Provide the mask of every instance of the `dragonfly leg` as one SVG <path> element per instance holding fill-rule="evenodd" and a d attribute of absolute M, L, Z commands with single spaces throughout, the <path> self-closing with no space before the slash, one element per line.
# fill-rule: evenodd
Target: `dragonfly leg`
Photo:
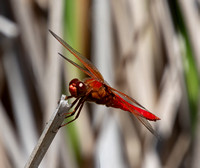
<path fill-rule="evenodd" d="M 65 100 L 67 100 L 71 98 L 73 98 L 73 96 L 65 96 Z M 60 103 L 61 99 L 61 97 L 57 103 L 58 105 Z"/>
<path fill-rule="evenodd" d="M 80 106 L 82 102 L 82 99 L 80 99 L 80 100 L 75 108 L 72 112 L 65 113 L 63 114 L 67 115 L 65 118 L 65 119 L 70 117 L 74 115 L 75 114 L 77 110 Z M 72 107 L 75 105 L 78 100 L 77 98 L 72 104 Z"/>
<path fill-rule="evenodd" d="M 76 111 L 77 110 L 73 110 L 73 112 L 70 112 L 62 113 L 62 117 L 64 115 L 70 115 Z M 72 103 L 70 108 L 72 108 L 77 102 L 80 98 L 78 98 Z M 77 106 L 78 106 L 78 105 L 77 104 Z M 75 107 L 75 109 L 76 109 L 76 108 Z"/>
<path fill-rule="evenodd" d="M 66 100 L 74 97 L 75 96 L 66 96 L 65 99 Z"/>
<path fill-rule="evenodd" d="M 85 101 L 86 101 L 87 98 L 91 91 L 91 89 L 89 90 L 88 91 L 84 97 L 81 97 L 81 99 L 80 97 L 76 99 L 72 104 L 73 107 L 74 105 L 79 100 L 76 100 L 80 98 L 79 102 L 78 103 L 73 112 L 71 113 L 69 114 L 71 115 L 64 117 L 67 118 L 68 118 L 74 115 L 78 109 L 78 112 L 75 117 L 75 118 L 68 122 L 60 126 L 60 128 L 65 126 L 74 121 L 78 118 L 80 113 Z"/>
<path fill-rule="evenodd" d="M 76 116 L 75 117 L 75 118 L 68 122 L 60 126 L 63 127 L 76 120 L 79 116 L 81 110 L 84 104 L 84 103 L 83 101 L 80 107 Z"/>

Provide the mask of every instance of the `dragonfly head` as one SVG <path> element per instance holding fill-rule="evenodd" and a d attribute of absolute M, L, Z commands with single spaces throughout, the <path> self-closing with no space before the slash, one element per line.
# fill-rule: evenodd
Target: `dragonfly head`
<path fill-rule="evenodd" d="M 72 96 L 77 97 L 81 96 L 85 94 L 87 90 L 85 89 L 87 89 L 85 84 L 81 81 L 79 79 L 75 78 L 76 79 L 71 80 L 69 84 L 69 92 L 70 92 Z"/>

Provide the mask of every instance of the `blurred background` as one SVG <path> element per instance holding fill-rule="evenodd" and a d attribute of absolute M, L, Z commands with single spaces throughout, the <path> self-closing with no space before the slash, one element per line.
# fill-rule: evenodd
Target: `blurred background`
<path fill-rule="evenodd" d="M 0 144 L 0 167 L 9 168 L 19 168 L 24 167 L 46 124 L 55 110 L 62 94 L 68 95 L 68 82 L 75 77 L 82 79 L 87 76 L 59 57 L 58 51 L 77 62 L 59 43 L 48 31 L 50 29 L 65 40 L 74 48 L 93 62 L 103 75 L 106 81 L 113 87 L 131 96 L 152 112 L 162 119 L 151 123 L 161 139 L 155 137 L 140 123 L 126 112 L 116 109 L 86 103 L 79 118 L 73 123 L 61 129 L 51 145 L 40 166 L 46 168 L 112 168 L 157 168 L 164 167 L 177 168 L 200 167 L 200 103 L 199 99 L 200 49 L 200 0 L 170 0 L 166 1 L 154 0 L 31 0 L 0 0 Z"/>

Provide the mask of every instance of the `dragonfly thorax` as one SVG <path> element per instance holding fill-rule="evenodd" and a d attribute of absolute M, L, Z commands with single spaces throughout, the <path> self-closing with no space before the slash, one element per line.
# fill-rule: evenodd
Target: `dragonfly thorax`
<path fill-rule="evenodd" d="M 69 91 L 73 97 L 77 97 L 81 96 L 85 94 L 87 90 L 86 89 L 86 85 L 81 81 L 78 79 L 76 78 L 72 80 L 71 81 L 69 84 Z"/>

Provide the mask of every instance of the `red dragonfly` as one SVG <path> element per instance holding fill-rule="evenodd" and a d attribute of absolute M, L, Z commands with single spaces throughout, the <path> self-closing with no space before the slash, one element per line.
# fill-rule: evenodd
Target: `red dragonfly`
<path fill-rule="evenodd" d="M 90 77 L 82 81 L 76 78 L 70 81 L 69 86 L 69 91 L 71 94 L 71 96 L 67 96 L 66 99 L 72 98 L 76 98 L 74 102 L 71 105 L 72 108 L 76 104 L 77 104 L 72 112 L 66 113 L 66 119 L 76 114 L 75 118 L 61 126 L 64 126 L 76 120 L 79 116 L 81 110 L 83 106 L 86 101 L 90 102 L 94 102 L 98 104 L 105 105 L 108 107 L 118 108 L 122 110 L 130 112 L 153 134 L 156 135 L 156 133 L 149 122 L 146 120 L 155 121 L 161 119 L 150 112 L 146 108 L 141 105 L 135 100 L 127 95 L 113 88 L 106 83 L 102 75 L 98 70 L 87 58 L 82 56 L 68 44 L 62 39 L 50 30 L 49 30 L 52 35 L 72 54 L 83 64 L 85 68 L 82 67 L 66 57 L 59 53 L 59 55 L 86 74 Z"/>

